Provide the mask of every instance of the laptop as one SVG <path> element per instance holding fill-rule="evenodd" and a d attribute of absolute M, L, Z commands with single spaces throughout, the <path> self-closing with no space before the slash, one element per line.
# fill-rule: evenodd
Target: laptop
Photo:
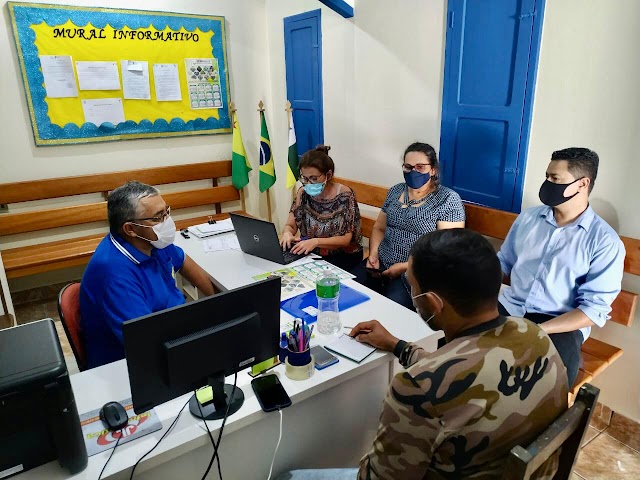
<path fill-rule="evenodd" d="M 305 257 L 306 255 L 294 254 L 288 251 L 283 251 L 279 241 L 275 226 L 273 223 L 232 213 L 230 215 L 240 246 L 241 250 L 245 253 L 252 255 L 284 265 Z"/>

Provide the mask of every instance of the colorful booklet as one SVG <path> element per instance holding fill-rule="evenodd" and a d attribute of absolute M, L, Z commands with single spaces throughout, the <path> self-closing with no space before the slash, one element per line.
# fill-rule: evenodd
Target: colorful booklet
<path fill-rule="evenodd" d="M 154 408 L 137 416 L 133 411 L 132 398 L 120 402 L 125 408 L 129 417 L 129 421 L 128 426 L 122 429 L 122 433 L 118 431 L 114 432 L 110 432 L 99 418 L 100 409 L 93 410 L 84 414 L 80 415 L 80 419 L 83 436 L 86 446 L 88 455 L 91 456 L 114 447 L 120 437 L 119 445 L 121 445 L 135 439 L 161 429 L 162 425 Z"/>

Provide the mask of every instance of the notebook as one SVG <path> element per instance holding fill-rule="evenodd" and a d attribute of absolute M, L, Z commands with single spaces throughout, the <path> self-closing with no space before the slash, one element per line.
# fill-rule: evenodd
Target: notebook
<path fill-rule="evenodd" d="M 360 363 L 377 349 L 367 344 L 361 343 L 349 336 L 344 334 L 325 346 L 326 349 L 338 354 L 355 362 Z"/>
<path fill-rule="evenodd" d="M 301 318 L 308 324 L 317 321 L 318 305 L 315 289 L 296 296 L 282 301 L 280 307 L 295 318 Z M 341 283 L 338 304 L 338 308 L 340 312 L 357 305 L 370 300 L 370 297 L 360 292 Z"/>

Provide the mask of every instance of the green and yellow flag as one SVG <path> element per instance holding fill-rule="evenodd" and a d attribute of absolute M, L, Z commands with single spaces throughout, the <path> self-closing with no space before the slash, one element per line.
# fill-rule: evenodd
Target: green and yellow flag
<path fill-rule="evenodd" d="M 233 119 L 232 155 L 232 184 L 239 190 L 245 187 L 249 181 L 249 177 L 248 175 L 252 168 L 247 158 L 246 153 L 241 134 L 240 126 L 235 113 L 234 112 Z"/>
<path fill-rule="evenodd" d="M 299 160 L 297 148 L 297 142 L 296 138 L 292 112 L 291 113 L 291 118 L 289 130 L 288 164 L 287 175 L 286 188 L 290 189 L 295 186 L 299 176 Z"/>
<path fill-rule="evenodd" d="M 276 178 L 275 168 L 271 150 L 270 140 L 264 113 L 262 110 L 260 113 L 261 123 L 260 154 L 260 161 L 259 188 L 261 192 L 264 192 L 274 185 Z"/>

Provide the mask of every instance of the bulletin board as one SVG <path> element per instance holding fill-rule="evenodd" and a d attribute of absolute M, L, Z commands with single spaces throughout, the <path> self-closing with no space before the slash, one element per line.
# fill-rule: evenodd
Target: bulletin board
<path fill-rule="evenodd" d="M 229 109 L 229 86 L 224 17 L 146 11 L 8 2 L 18 56 L 36 145 L 41 146 L 121 140 L 128 139 L 227 133 L 231 132 Z M 119 79 L 119 89 L 115 89 L 116 75 Z M 73 96 L 73 81 L 78 95 Z"/>

